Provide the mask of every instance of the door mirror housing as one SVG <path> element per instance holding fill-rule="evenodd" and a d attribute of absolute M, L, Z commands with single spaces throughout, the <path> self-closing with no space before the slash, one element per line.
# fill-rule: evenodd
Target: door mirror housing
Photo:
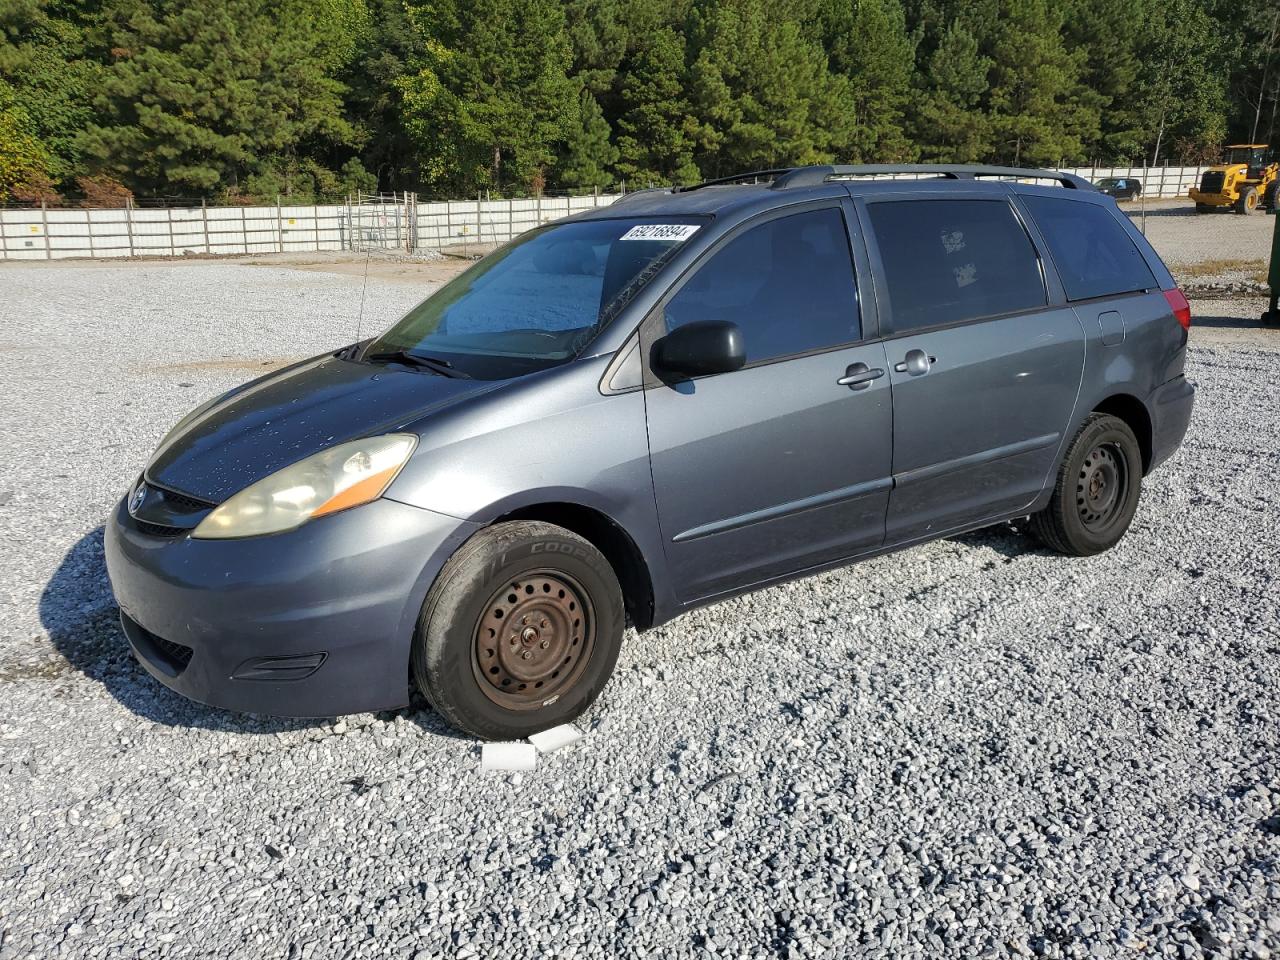
<path fill-rule="evenodd" d="M 697 321 L 677 328 L 654 343 L 650 355 L 651 365 L 657 373 L 691 377 L 731 372 L 742 368 L 746 361 L 744 341 L 741 329 L 734 323 L 727 321 Z"/>

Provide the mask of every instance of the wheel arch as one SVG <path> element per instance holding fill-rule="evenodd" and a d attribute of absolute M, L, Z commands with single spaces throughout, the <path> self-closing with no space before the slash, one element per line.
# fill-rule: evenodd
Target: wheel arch
<path fill-rule="evenodd" d="M 619 581 L 628 618 L 637 629 L 644 630 L 653 625 L 655 606 L 652 573 L 643 553 L 630 534 L 623 526 L 599 509 L 570 501 L 548 501 L 523 505 L 494 517 L 487 526 L 503 522 L 537 520 L 562 527 L 586 539 L 606 557 Z"/>
<path fill-rule="evenodd" d="M 1141 451 L 1144 477 L 1151 468 L 1153 453 L 1153 426 L 1150 414 L 1145 404 L 1136 396 L 1126 393 L 1115 393 L 1095 405 L 1092 412 L 1108 414 L 1116 417 L 1126 423 L 1136 436 Z"/>

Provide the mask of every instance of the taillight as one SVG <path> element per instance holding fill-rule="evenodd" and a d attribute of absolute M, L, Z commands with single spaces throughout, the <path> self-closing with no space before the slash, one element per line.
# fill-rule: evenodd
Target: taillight
<path fill-rule="evenodd" d="M 1188 300 L 1180 289 L 1176 288 L 1164 291 L 1164 295 L 1175 317 L 1184 330 L 1189 330 L 1191 323 L 1191 310 Z"/>

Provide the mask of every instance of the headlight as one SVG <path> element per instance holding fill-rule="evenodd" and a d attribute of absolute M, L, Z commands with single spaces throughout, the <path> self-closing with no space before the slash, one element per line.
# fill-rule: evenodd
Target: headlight
<path fill-rule="evenodd" d="M 292 530 L 310 519 L 363 504 L 378 498 L 393 480 L 416 446 L 417 438 L 410 434 L 391 434 L 339 444 L 278 471 L 234 495 L 211 512 L 195 529 L 191 536 L 202 539 L 241 538 Z"/>

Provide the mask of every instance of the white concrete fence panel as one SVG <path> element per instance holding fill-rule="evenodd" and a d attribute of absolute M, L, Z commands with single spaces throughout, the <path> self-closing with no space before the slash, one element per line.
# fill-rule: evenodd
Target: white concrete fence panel
<path fill-rule="evenodd" d="M 218 206 L 94 209 L 45 207 L 0 209 L 0 259 L 8 260 L 290 253 L 375 249 L 407 252 L 503 243 L 542 223 L 615 202 L 619 195 L 590 195 L 491 200 L 420 201 L 410 194 L 321 205 Z M 1063 168 L 1093 181 L 1106 176 L 1141 178 L 1146 199 L 1185 197 L 1189 188 L 1197 183 L 1204 167 L 1107 167 Z"/>

